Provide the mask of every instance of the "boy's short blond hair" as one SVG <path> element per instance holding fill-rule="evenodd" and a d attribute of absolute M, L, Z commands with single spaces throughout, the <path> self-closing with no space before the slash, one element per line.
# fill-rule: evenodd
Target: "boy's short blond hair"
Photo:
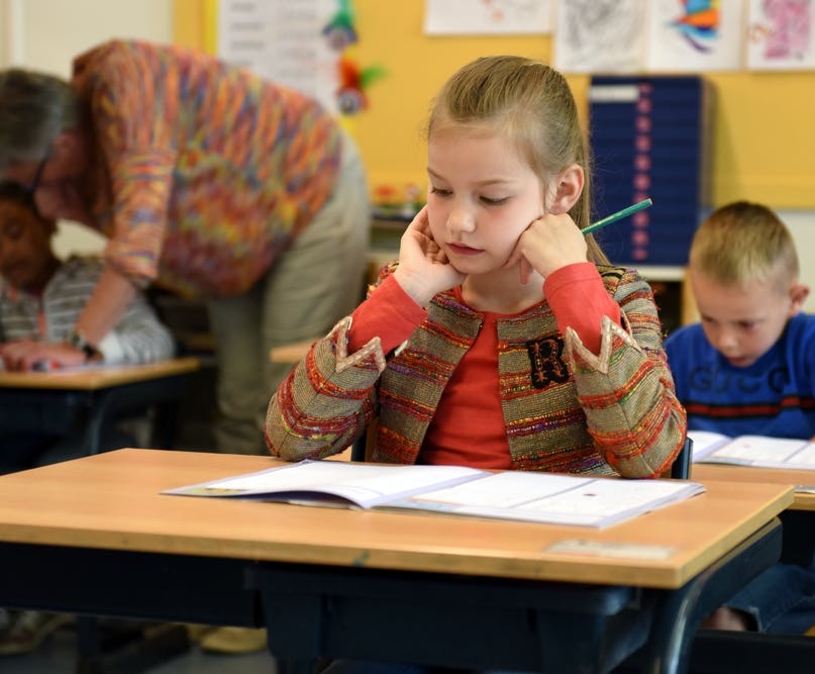
<path fill-rule="evenodd" d="M 723 286 L 741 286 L 751 281 L 776 282 L 785 287 L 799 276 L 799 262 L 793 239 L 788 229 L 772 210 L 763 205 L 744 201 L 737 201 L 721 207 L 711 213 L 697 229 L 690 248 L 689 267 Z"/>

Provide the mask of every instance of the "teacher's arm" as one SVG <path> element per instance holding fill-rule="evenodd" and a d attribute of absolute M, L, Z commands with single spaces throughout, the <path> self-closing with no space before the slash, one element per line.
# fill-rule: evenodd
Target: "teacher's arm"
<path fill-rule="evenodd" d="M 133 300 L 137 293 L 137 289 L 132 280 L 115 269 L 107 265 L 77 322 L 76 329 L 90 344 L 98 345 L 101 341 L 118 323 L 123 316 L 127 307 Z"/>
<path fill-rule="evenodd" d="M 106 268 L 77 322 L 77 329 L 88 342 L 95 346 L 117 324 L 140 289 L 147 288 L 159 275 L 159 260 L 166 236 L 167 216 L 178 154 L 175 131 L 179 105 L 167 106 L 165 98 L 175 92 L 144 84 L 155 82 L 158 76 L 152 69 L 161 66 L 124 43 L 104 51 L 95 59 L 90 57 L 81 73 L 81 83 L 75 81 L 89 101 L 95 129 L 97 146 L 108 176 L 112 200 L 112 223 L 109 228 L 109 242 L 104 252 Z"/>

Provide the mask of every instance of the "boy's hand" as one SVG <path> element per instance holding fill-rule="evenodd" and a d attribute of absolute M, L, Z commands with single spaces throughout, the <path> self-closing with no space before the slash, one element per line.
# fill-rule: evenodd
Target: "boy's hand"
<path fill-rule="evenodd" d="M 545 278 L 558 269 L 567 265 L 587 261 L 587 246 L 585 237 L 568 214 L 546 214 L 533 221 L 520 236 L 514 250 L 505 264 L 507 268 L 519 262 L 521 282 L 527 284 L 534 270 Z"/>
<path fill-rule="evenodd" d="M 406 230 L 400 242 L 399 266 L 393 274 L 398 283 L 420 306 L 425 307 L 436 294 L 462 283 L 466 276 L 455 269 L 432 237 L 427 212 L 426 205 L 416 216 Z"/>
<path fill-rule="evenodd" d="M 46 362 L 58 367 L 67 367 L 85 364 L 86 358 L 85 353 L 65 343 L 47 343 L 30 340 L 20 340 L 0 345 L 0 352 L 6 371 L 32 371 L 41 363 Z"/>

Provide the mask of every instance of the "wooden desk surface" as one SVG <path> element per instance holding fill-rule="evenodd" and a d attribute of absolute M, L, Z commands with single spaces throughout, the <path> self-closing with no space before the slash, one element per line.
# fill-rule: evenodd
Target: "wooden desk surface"
<path fill-rule="evenodd" d="M 198 370 L 200 366 L 198 359 L 191 357 L 171 359 L 143 365 L 119 366 L 102 366 L 84 370 L 68 369 L 64 371 L 40 372 L 12 372 L 0 371 L 0 388 L 60 389 L 71 390 L 95 390 L 147 380 L 188 373 Z"/>
<path fill-rule="evenodd" d="M 281 463 L 271 458 L 176 451 L 124 449 L 0 477 L 0 541 L 274 561 L 369 567 L 383 569 L 672 588 L 679 587 L 789 506 L 792 501 L 792 489 L 782 485 L 710 481 L 707 493 L 604 530 L 426 514 L 403 514 L 159 494 L 162 490 L 268 468 Z M 548 549 L 559 541 L 578 539 L 598 544 L 613 553 L 606 556 L 553 552 Z M 619 556 L 620 546 L 667 546 L 673 553 L 662 559 L 645 559 L 635 554 Z"/>
<path fill-rule="evenodd" d="M 754 467 L 719 464 L 709 464 L 697 463 L 692 465 L 691 478 L 696 481 L 705 482 L 709 480 L 743 482 L 758 482 L 789 485 L 806 485 L 815 489 L 815 470 L 789 470 L 772 468 Z M 815 511 L 815 493 L 795 492 L 793 503 L 789 509 Z"/>

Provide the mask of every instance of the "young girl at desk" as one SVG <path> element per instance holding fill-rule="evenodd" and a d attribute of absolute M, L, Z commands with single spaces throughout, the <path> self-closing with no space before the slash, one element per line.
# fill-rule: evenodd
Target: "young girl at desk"
<path fill-rule="evenodd" d="M 498 56 L 477 59 L 454 74 L 438 95 L 428 123 L 428 202 L 402 236 L 398 263 L 387 265 L 366 301 L 313 346 L 278 389 L 269 406 L 265 433 L 272 454 L 290 460 L 323 458 L 342 451 L 379 418 L 371 460 L 396 463 L 462 464 L 488 468 L 656 477 L 668 469 L 685 441 L 686 416 L 676 397 L 661 342 L 661 329 L 651 289 L 635 270 L 611 267 L 592 236 L 581 232 L 590 222 L 589 152 L 566 79 L 549 66 L 520 57 Z"/>

